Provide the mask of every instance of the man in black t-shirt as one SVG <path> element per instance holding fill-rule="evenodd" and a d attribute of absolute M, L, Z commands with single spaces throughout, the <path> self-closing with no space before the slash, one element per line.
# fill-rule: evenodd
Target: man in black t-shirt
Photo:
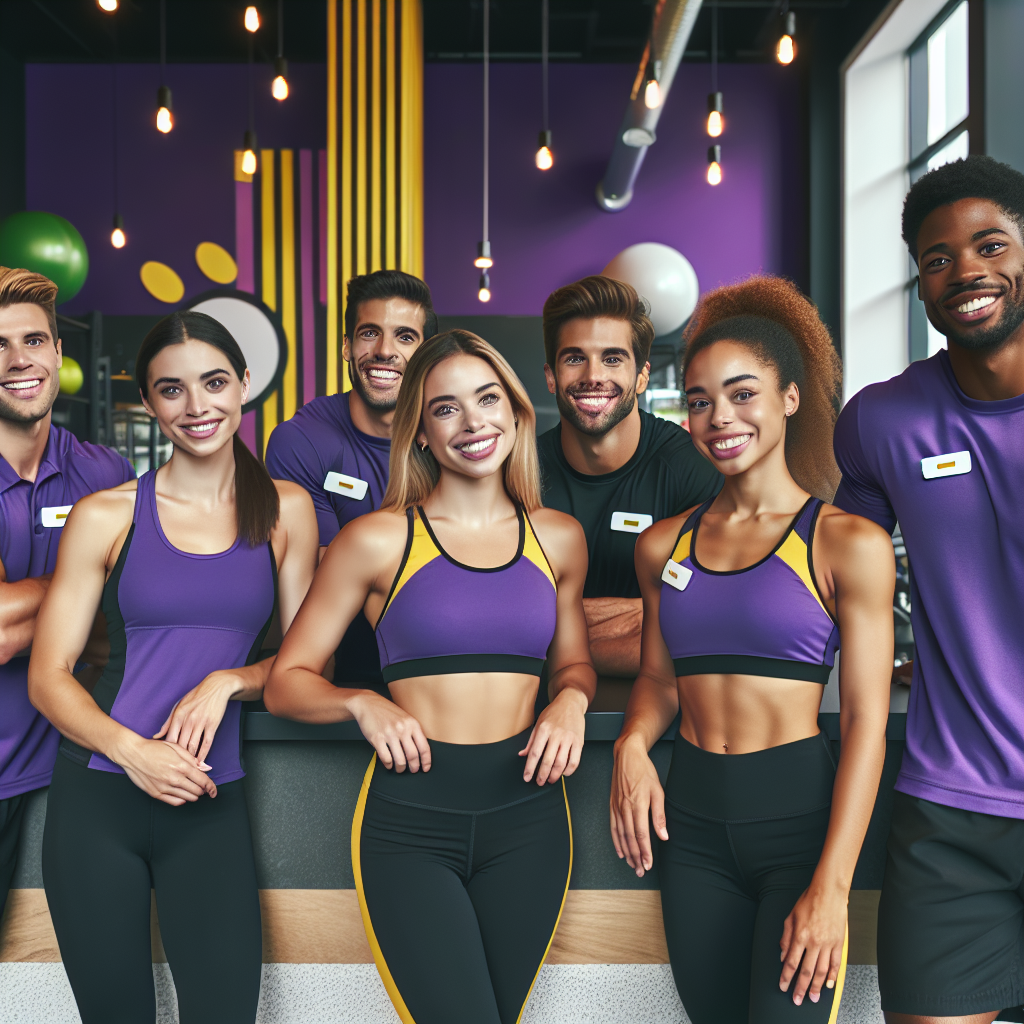
<path fill-rule="evenodd" d="M 544 504 L 576 517 L 586 533 L 590 563 L 584 593 L 592 656 L 599 675 L 634 678 L 639 671 L 642 604 L 634 567 L 635 537 L 651 524 L 703 502 L 719 490 L 723 478 L 694 448 L 687 430 L 638 409 L 637 397 L 647 386 L 650 369 L 648 358 L 655 333 L 643 301 L 630 285 L 594 275 L 555 291 L 545 303 L 543 317 L 547 383 L 561 414 L 560 424 L 538 437 Z"/>

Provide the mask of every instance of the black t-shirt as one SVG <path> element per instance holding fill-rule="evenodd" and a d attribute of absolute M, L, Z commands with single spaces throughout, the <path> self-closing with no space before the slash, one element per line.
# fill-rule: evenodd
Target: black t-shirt
<path fill-rule="evenodd" d="M 641 430 L 637 451 L 623 467 L 609 474 L 589 475 L 577 472 L 566 460 L 561 447 L 561 423 L 538 437 L 544 505 L 571 515 L 581 523 L 587 539 L 590 562 L 583 597 L 640 597 L 634 566 L 634 550 L 637 535 L 650 524 L 702 503 L 720 489 L 724 478 L 697 452 L 686 429 L 640 410 Z"/>

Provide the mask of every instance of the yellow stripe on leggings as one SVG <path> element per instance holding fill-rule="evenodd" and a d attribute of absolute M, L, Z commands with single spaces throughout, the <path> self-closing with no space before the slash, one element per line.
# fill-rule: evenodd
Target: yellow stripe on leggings
<path fill-rule="evenodd" d="M 836 1024 L 838 1016 L 846 974 L 849 945 L 849 926 L 847 926 L 839 971 L 836 981 L 834 992 L 833 1002 L 828 1024 Z"/>
<path fill-rule="evenodd" d="M 564 910 L 571 877 L 573 858 L 573 845 L 571 815 L 563 776 L 562 783 L 569 833 L 570 851 L 569 864 L 563 896 L 556 921 L 543 956 L 531 984 L 516 1023 L 520 1024 L 531 994 L 550 949 Z M 845 968 L 845 949 L 843 963 Z M 831 1020 L 828 1024 L 834 1024 Z"/>
<path fill-rule="evenodd" d="M 376 752 L 372 758 L 364 777 L 357 802 L 353 822 L 351 838 L 351 854 L 354 877 L 363 924 L 374 960 L 387 992 L 403 1024 L 416 1024 L 405 1003 L 390 972 L 376 937 L 368 909 L 361 874 L 360 838 L 369 786 L 377 761 Z"/>

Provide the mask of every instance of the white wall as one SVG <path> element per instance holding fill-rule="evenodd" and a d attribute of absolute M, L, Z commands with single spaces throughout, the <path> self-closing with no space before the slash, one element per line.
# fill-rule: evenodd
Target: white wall
<path fill-rule="evenodd" d="M 900 233 L 901 207 L 909 185 L 906 169 L 909 157 L 907 49 L 942 8 L 946 0 L 893 0 L 843 68 L 843 234 L 842 309 L 845 400 L 870 383 L 885 380 L 901 372 L 908 364 L 908 286 L 912 268 Z"/>

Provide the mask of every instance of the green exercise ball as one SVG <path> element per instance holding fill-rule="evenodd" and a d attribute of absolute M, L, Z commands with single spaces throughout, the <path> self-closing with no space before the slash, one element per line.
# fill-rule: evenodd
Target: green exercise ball
<path fill-rule="evenodd" d="M 73 298 L 83 286 L 89 270 L 89 259 L 85 243 L 80 233 L 69 221 L 54 214 L 40 211 L 26 211 L 13 214 L 0 223 L 0 265 L 15 268 L 23 268 L 45 275 L 58 285 L 57 303 L 61 304 Z"/>
<path fill-rule="evenodd" d="M 64 394 L 73 395 L 80 391 L 84 383 L 84 375 L 81 365 L 74 359 L 64 354 L 59 372 L 59 391 Z"/>

